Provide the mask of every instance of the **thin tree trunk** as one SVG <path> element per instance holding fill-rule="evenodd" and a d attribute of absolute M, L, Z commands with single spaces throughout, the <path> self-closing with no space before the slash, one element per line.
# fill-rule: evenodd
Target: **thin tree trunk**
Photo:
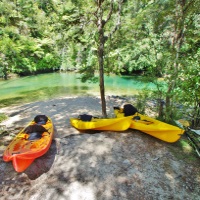
<path fill-rule="evenodd" d="M 120 24 L 121 4 L 122 6 L 123 1 L 122 0 L 118 2 L 118 18 L 117 23 L 114 28 L 107 37 L 105 37 L 104 32 L 104 28 L 105 24 L 109 21 L 113 12 L 114 0 L 110 0 L 110 6 L 108 14 L 107 12 L 107 17 L 104 18 L 103 16 L 104 12 L 102 5 L 104 1 L 105 0 L 99 0 L 95 2 L 97 3 L 97 9 L 95 13 L 94 14 L 96 17 L 96 22 L 98 29 L 98 35 L 99 39 L 98 44 L 98 53 L 99 71 L 100 86 L 100 90 L 102 109 L 102 113 L 103 117 L 107 117 L 106 108 L 105 92 L 104 83 L 104 45 L 107 39 L 111 37 L 117 30 Z"/>
<path fill-rule="evenodd" d="M 98 50 L 99 70 L 100 86 L 101 103 L 102 105 L 102 113 L 103 117 L 107 117 L 106 108 L 105 92 L 104 81 L 104 59 L 103 61 L 104 53 L 104 45 L 105 41 L 104 36 L 103 23 L 102 19 L 101 21 L 98 28 L 99 34 L 99 43 Z"/>
<path fill-rule="evenodd" d="M 176 20 L 177 20 L 174 29 L 175 27 L 174 34 L 175 32 L 172 44 L 172 48 L 176 54 L 175 57 L 173 65 L 173 72 L 168 88 L 166 98 L 166 116 L 167 116 L 172 119 L 173 117 L 173 111 L 171 107 L 172 101 L 173 96 L 172 93 L 176 87 L 179 70 L 180 65 L 179 64 L 180 50 L 183 43 L 184 37 L 184 28 L 185 30 L 184 23 L 184 19 L 185 21 L 183 10 L 184 12 L 185 1 L 182 5 L 179 1 L 176 1 L 176 14 L 175 12 Z"/>

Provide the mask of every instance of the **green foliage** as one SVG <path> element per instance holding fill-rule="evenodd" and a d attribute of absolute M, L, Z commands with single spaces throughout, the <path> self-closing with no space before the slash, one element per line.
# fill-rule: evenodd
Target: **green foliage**
<path fill-rule="evenodd" d="M 58 54 L 54 49 L 55 43 L 52 39 L 52 35 L 50 27 L 48 23 L 50 19 L 46 18 L 44 11 L 39 8 L 37 3 L 31 0 L 27 1 L 18 1 L 14 3 L 10 1 L 0 3 L 0 23 L 1 27 L 0 38 L 0 64 L 1 70 L 6 78 L 9 72 L 17 73 L 21 75 L 26 75 L 36 73 L 42 71 L 48 71 L 51 67 L 51 71 L 53 71 L 53 68 L 58 67 L 59 63 L 59 59 Z"/>
<path fill-rule="evenodd" d="M 147 103 L 149 99 L 150 94 L 149 91 L 148 91 L 144 89 L 144 90 L 141 91 L 137 97 L 136 106 L 136 107 L 141 114 L 145 114 L 147 106 Z"/>
<path fill-rule="evenodd" d="M 94 83 L 98 82 L 99 78 L 96 76 L 95 75 L 95 71 L 92 65 L 89 66 L 89 65 L 85 66 L 82 66 L 80 70 L 79 71 L 80 75 L 81 73 L 81 81 L 84 82 L 90 81 Z"/>
<path fill-rule="evenodd" d="M 199 30 L 200 26 L 199 13 L 200 1 L 175 1 L 171 0 L 159 1 L 135 0 L 133 1 L 123 1 L 122 7 L 121 20 L 117 22 L 118 16 L 117 17 L 118 1 L 113 1 L 113 12 L 111 17 L 104 27 L 104 35 L 107 42 L 104 44 L 104 72 L 108 74 L 111 73 L 121 74 L 119 73 L 131 74 L 137 71 L 141 71 L 145 75 L 157 86 L 157 90 L 153 94 L 147 91 L 140 94 L 140 98 L 145 99 L 140 102 L 141 110 L 147 96 L 151 96 L 155 99 L 163 99 L 166 103 L 166 107 L 163 108 L 163 119 L 170 120 L 178 113 L 175 107 L 176 103 L 180 103 L 187 107 L 192 106 L 190 110 L 192 118 L 198 119 L 199 115 L 198 108 L 200 100 L 200 67 L 200 34 Z M 59 0 L 53 1 L 35 0 L 20 1 L 2 0 L 0 3 L 0 74 L 7 78 L 9 74 L 13 72 L 23 75 L 33 74 L 52 71 L 56 68 L 60 67 L 64 70 L 76 70 L 80 72 L 82 81 L 98 81 L 96 73 L 98 70 L 98 44 L 99 46 L 98 23 L 97 19 L 102 14 L 96 6 L 97 1 L 88 0 L 82 1 L 63 1 Z M 102 19 L 105 20 L 109 13 L 110 1 L 104 1 L 102 5 L 104 13 Z M 118 30 L 111 37 L 109 34 L 117 24 L 119 25 Z M 158 77 L 162 77 L 166 85 L 162 85 L 160 81 L 156 81 Z M 162 110 L 158 107 L 158 113 Z"/>
<path fill-rule="evenodd" d="M 0 114 L 0 123 L 8 118 L 5 114 L 1 113 Z"/>

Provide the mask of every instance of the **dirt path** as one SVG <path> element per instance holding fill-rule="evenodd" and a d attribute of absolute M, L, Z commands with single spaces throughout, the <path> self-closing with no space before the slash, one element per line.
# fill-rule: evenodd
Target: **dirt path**
<path fill-rule="evenodd" d="M 11 163 L 5 163 L 0 157 L 0 199 L 35 200 L 46 200 L 50 199 L 65 200 L 126 200 L 173 199 L 180 200 L 184 199 L 193 200 L 198 200 L 200 195 L 200 160 L 191 149 L 182 147 L 181 142 L 185 140 L 184 135 L 178 143 L 168 144 L 138 131 L 129 130 L 122 133 L 108 132 L 100 132 L 92 134 L 87 133 L 81 134 L 69 125 L 69 118 L 85 113 L 95 115 L 101 115 L 100 98 L 88 97 L 75 97 L 73 98 L 55 99 L 50 101 L 42 102 L 37 102 L 15 107 L 1 109 L 0 112 L 6 113 L 11 117 L 4 123 L 9 131 L 9 135 L 0 138 L 3 143 L 0 148 L 0 154 L 2 155 L 4 149 L 11 139 L 13 134 L 23 127 L 37 114 L 45 114 L 52 118 L 57 129 L 56 139 L 54 140 L 48 153 L 41 157 L 35 160 L 33 164 L 23 173 L 18 173 L 14 171 Z M 112 109 L 113 105 L 120 105 L 124 101 L 111 98 L 108 102 L 108 112 L 112 114 Z"/>

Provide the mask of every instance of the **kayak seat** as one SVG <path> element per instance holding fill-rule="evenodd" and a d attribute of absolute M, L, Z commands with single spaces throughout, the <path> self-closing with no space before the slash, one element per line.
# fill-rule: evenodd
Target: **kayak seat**
<path fill-rule="evenodd" d="M 29 126 L 25 128 L 24 133 L 30 134 L 31 133 L 39 132 L 40 133 L 47 132 L 47 131 L 42 125 L 34 124 L 33 125 L 29 125 Z"/>
<path fill-rule="evenodd" d="M 32 132 L 34 133 L 30 133 L 28 139 L 29 140 L 37 140 L 41 139 L 42 135 L 42 133 L 40 132 Z"/>
<path fill-rule="evenodd" d="M 129 116 L 133 115 L 138 112 L 137 107 L 136 109 L 133 105 L 129 104 L 125 104 L 123 109 L 124 115 L 125 116 Z"/>
<path fill-rule="evenodd" d="M 88 122 L 92 120 L 93 116 L 92 115 L 82 114 L 84 115 L 79 115 L 79 117 L 78 118 L 83 121 Z"/>
<path fill-rule="evenodd" d="M 48 117 L 45 115 L 37 115 L 34 119 L 35 122 L 39 125 L 45 125 L 48 120 Z"/>
<path fill-rule="evenodd" d="M 133 119 L 136 120 L 140 120 L 141 119 L 140 116 L 134 116 Z"/>

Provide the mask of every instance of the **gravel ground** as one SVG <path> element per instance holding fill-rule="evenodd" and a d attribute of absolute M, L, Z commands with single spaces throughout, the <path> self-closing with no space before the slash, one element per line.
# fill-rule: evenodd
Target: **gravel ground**
<path fill-rule="evenodd" d="M 77 116 L 84 113 L 99 116 L 101 115 L 101 106 L 99 98 L 91 97 L 67 97 L 48 101 L 36 102 L 18 106 L 8 107 L 0 109 L 0 113 L 5 113 L 10 117 L 0 125 L 5 128 L 8 134 L 0 135 L 1 144 L 0 149 L 0 199 L 3 200 L 47 200 L 51 199 L 64 200 L 149 200 L 163 200 L 167 199 L 182 200 L 200 200 L 200 160 L 189 146 L 184 147 L 180 144 L 186 140 L 184 134 L 178 142 L 172 144 L 166 143 L 141 132 L 134 130 L 129 130 L 120 133 L 112 132 L 92 132 L 80 133 L 70 125 L 69 118 Z M 33 164 L 25 171 L 22 173 L 15 172 L 11 162 L 5 163 L 2 159 L 2 153 L 13 137 L 21 129 L 38 114 L 45 114 L 52 118 L 57 131 L 55 137 L 49 150 L 45 155 L 35 160 Z M 107 97 L 107 107 L 109 115 L 112 116 L 113 111 L 112 107 L 125 103 L 125 99 L 120 99 Z"/>

